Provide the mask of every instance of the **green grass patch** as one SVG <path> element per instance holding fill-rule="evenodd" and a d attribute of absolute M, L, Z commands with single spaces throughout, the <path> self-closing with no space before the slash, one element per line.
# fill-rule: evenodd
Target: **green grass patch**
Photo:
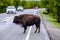
<path fill-rule="evenodd" d="M 42 13 L 41 14 L 46 17 L 49 22 L 50 22 L 56 27 L 60 29 L 60 23 L 58 23 L 56 19 L 54 19 L 51 15 L 47 15 Z"/>

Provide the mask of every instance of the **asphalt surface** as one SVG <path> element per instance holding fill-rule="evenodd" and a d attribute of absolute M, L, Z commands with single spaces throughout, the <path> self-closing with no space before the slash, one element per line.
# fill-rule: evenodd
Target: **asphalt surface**
<path fill-rule="evenodd" d="M 0 19 L 0 40 L 50 40 L 45 28 L 41 20 L 41 24 L 40 33 L 35 33 L 34 34 L 35 28 L 36 30 L 35 25 L 28 27 L 26 33 L 24 35 L 23 31 L 25 30 L 21 27 L 21 25 L 14 24 L 13 21 L 15 15 L 25 14 L 29 14 L 40 15 L 38 13 L 36 14 L 34 11 L 34 9 L 28 9 L 26 10 L 22 11 L 24 12 L 17 12 L 17 14 L 8 14 L 4 13 L 3 15 L 0 15 L 1 16 Z M 3 18 L 3 16 L 4 16 L 4 17 Z"/>

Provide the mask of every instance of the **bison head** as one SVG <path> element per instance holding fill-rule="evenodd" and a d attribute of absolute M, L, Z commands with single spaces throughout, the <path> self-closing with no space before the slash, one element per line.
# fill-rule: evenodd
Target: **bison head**
<path fill-rule="evenodd" d="M 18 24 L 22 23 L 21 18 L 22 20 L 21 16 L 15 16 L 13 22 L 14 23 Z"/>
<path fill-rule="evenodd" d="M 14 23 L 19 24 L 18 17 L 19 16 L 15 16 L 13 22 Z"/>

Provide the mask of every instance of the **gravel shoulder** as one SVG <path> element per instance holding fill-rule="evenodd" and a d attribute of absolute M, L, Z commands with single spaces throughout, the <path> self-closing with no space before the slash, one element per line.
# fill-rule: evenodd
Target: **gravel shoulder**
<path fill-rule="evenodd" d="M 56 28 L 54 25 L 53 26 L 51 22 L 47 21 L 47 17 L 46 17 L 43 15 L 41 15 L 41 17 L 45 26 L 46 29 L 50 38 L 50 40 L 60 40 L 60 29 Z"/>

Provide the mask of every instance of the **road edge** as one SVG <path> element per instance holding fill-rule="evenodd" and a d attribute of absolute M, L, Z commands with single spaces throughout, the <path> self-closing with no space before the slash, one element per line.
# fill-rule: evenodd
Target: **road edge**
<path fill-rule="evenodd" d="M 45 27 L 44 27 L 47 33 L 48 37 L 49 40 L 51 40 L 51 38 L 48 31 L 44 22 L 44 19 L 41 13 L 40 12 L 40 17 L 42 21 L 42 22 Z"/>

